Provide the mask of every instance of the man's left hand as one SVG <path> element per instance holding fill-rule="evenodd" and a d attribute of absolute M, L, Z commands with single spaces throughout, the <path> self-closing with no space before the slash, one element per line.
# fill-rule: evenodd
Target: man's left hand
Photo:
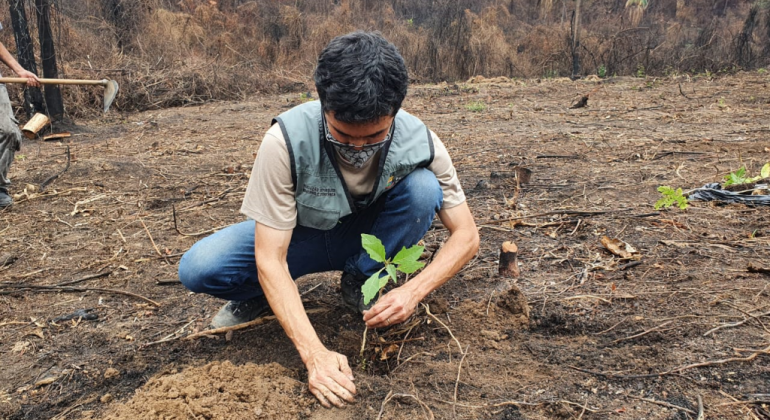
<path fill-rule="evenodd" d="M 27 80 L 27 85 L 29 86 L 40 87 L 41 85 L 37 76 L 33 73 L 29 71 L 25 70 L 18 72 L 17 75 L 22 78 L 26 78 Z"/>
<path fill-rule="evenodd" d="M 402 286 L 392 290 L 380 298 L 376 304 L 369 310 L 364 312 L 364 320 L 368 328 L 383 328 L 406 321 L 414 312 L 419 300 L 412 291 Z"/>

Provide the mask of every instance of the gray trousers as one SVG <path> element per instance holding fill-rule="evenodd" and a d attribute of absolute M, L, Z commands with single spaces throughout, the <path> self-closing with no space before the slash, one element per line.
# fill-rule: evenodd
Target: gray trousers
<path fill-rule="evenodd" d="M 7 90 L 4 84 L 0 84 L 0 191 L 7 191 L 7 186 L 11 183 L 7 176 L 9 169 L 15 158 L 15 152 L 20 150 L 22 136 L 18 126 L 18 122 L 14 117 L 10 101 Z"/>

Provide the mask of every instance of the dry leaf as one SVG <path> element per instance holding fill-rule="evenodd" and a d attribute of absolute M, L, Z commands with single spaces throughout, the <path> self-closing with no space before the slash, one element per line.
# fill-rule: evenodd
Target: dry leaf
<path fill-rule="evenodd" d="M 39 387 L 41 386 L 48 385 L 56 381 L 57 377 L 49 377 L 44 379 L 43 379 L 35 383 L 35 387 Z"/>
<path fill-rule="evenodd" d="M 26 351 L 32 347 L 31 343 L 27 341 L 20 341 L 15 343 L 11 350 L 12 352 L 17 353 L 22 353 Z"/>
<path fill-rule="evenodd" d="M 637 250 L 629 244 L 622 241 L 616 238 L 611 239 L 606 236 L 601 237 L 601 242 L 604 247 L 613 254 L 618 256 L 622 258 L 631 259 L 639 259 L 642 257 Z"/>
<path fill-rule="evenodd" d="M 380 359 L 382 361 L 384 361 L 388 359 L 390 354 L 398 350 L 399 346 L 396 344 L 391 344 L 391 345 L 384 349 L 381 354 Z"/>

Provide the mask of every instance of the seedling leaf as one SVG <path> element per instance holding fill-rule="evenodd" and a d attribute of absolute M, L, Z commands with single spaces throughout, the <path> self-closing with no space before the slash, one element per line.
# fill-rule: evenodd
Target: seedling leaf
<path fill-rule="evenodd" d="M 386 252 L 384 246 L 380 240 L 375 236 L 366 234 L 362 234 L 362 246 L 367 252 L 372 260 L 383 263 L 386 261 Z"/>
<path fill-rule="evenodd" d="M 738 185 L 746 183 L 746 167 L 741 167 L 740 169 L 725 176 L 724 186 L 734 185 Z"/>
<path fill-rule="evenodd" d="M 368 278 L 364 284 L 361 289 L 364 296 L 364 304 L 368 304 L 378 293 L 380 289 L 384 284 L 381 285 L 381 278 L 379 277 L 382 270 L 380 270 Z M 389 276 L 384 277 L 386 284 Z"/>
<path fill-rule="evenodd" d="M 403 264 L 407 262 L 416 262 L 424 251 L 424 246 L 415 245 L 407 249 L 408 248 L 403 247 L 396 255 L 393 259 L 393 263 L 398 265 Z"/>
<path fill-rule="evenodd" d="M 418 270 L 425 266 L 425 264 L 421 262 L 417 261 L 408 261 L 398 265 L 398 270 L 404 273 L 409 274 L 413 273 Z"/>
<path fill-rule="evenodd" d="M 671 206 L 676 204 L 680 209 L 685 210 L 688 206 L 687 202 L 687 198 L 683 196 L 683 192 L 681 188 L 675 190 L 669 186 L 659 186 L 658 191 L 664 196 L 656 202 L 654 206 L 656 210 L 658 210 L 663 207 L 667 208 Z"/>
<path fill-rule="evenodd" d="M 396 267 L 392 264 L 387 264 L 385 268 L 389 275 L 389 278 L 393 280 L 394 283 L 397 283 L 397 274 Z"/>
<path fill-rule="evenodd" d="M 761 179 L 762 178 L 769 178 L 770 176 L 770 163 L 766 163 L 762 168 L 760 172 Z"/>

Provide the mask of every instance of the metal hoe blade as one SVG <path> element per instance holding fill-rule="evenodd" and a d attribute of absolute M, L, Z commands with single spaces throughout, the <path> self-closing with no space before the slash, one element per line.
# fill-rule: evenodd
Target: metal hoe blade
<path fill-rule="evenodd" d="M 104 113 L 106 113 L 110 107 L 114 100 L 118 92 L 119 88 L 118 83 L 114 80 L 104 80 L 105 91 L 104 92 Z"/>

